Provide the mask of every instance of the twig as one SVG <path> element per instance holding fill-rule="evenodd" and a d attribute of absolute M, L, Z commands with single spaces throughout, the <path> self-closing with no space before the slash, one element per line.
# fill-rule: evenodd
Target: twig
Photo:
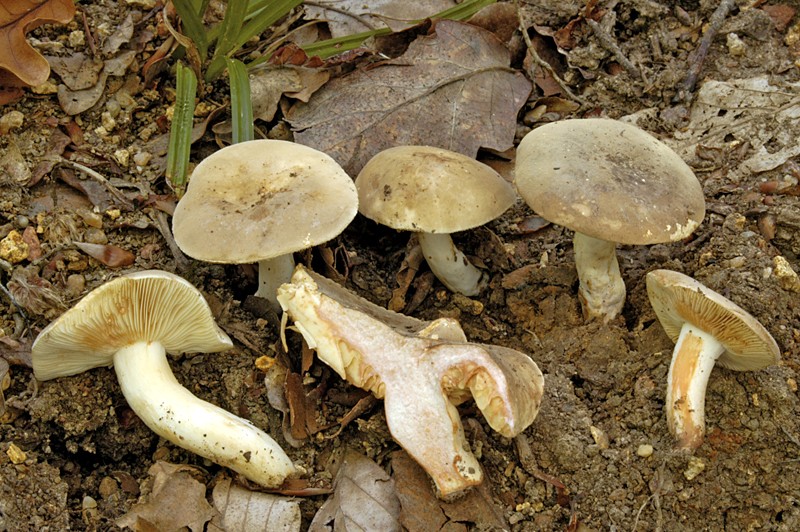
<path fill-rule="evenodd" d="M 566 95 L 583 106 L 587 106 L 588 102 L 576 95 L 554 70 L 552 66 L 541 58 L 536 51 L 528 34 L 522 14 L 519 5 L 519 0 L 514 0 L 514 4 L 516 9 L 519 23 L 519 28 L 527 48 L 528 53 L 535 64 L 546 71 L 556 82 Z M 533 73 L 529 73 L 533 82 Z"/>
<path fill-rule="evenodd" d="M 162 211 L 155 209 L 153 214 L 150 215 L 155 221 L 158 229 L 167 243 L 176 262 L 176 268 L 180 271 L 185 271 L 189 265 L 189 261 L 178 246 L 175 241 L 166 218 L 166 214 Z"/>
<path fill-rule="evenodd" d="M 81 164 L 62 157 L 61 157 L 59 162 L 71 166 L 76 169 L 83 172 L 97 181 L 105 187 L 111 195 L 113 195 L 126 209 L 133 210 L 133 203 L 106 179 L 103 175 L 88 167 Z"/>
<path fill-rule="evenodd" d="M 729 13 L 735 4 L 734 0 L 722 0 L 717 8 L 710 17 L 708 26 L 702 38 L 698 47 L 689 59 L 691 63 L 686 77 L 673 102 L 683 101 L 688 103 L 693 93 L 712 43 Z"/>
<path fill-rule="evenodd" d="M 613 54 L 617 61 L 626 71 L 632 78 L 642 79 L 642 75 L 640 71 L 625 55 L 617 44 L 612 36 L 605 31 L 599 23 L 588 17 L 584 19 L 586 21 L 603 47 L 608 51 Z"/>

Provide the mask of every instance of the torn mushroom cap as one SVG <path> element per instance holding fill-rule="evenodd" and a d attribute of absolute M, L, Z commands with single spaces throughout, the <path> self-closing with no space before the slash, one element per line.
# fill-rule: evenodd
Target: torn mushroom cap
<path fill-rule="evenodd" d="M 448 497 L 480 482 L 482 478 L 480 466 L 466 443 L 461 422 L 455 406 L 472 396 L 492 427 L 507 437 L 514 437 L 532 423 L 538 412 L 543 392 L 543 377 L 537 366 L 527 355 L 511 349 L 465 342 L 463 332 L 455 320 L 447 319 L 424 322 L 383 309 L 298 265 L 290 283 L 282 285 L 278 291 L 278 300 L 310 347 L 315 348 L 320 359 L 337 371 L 343 378 L 385 400 L 387 424 L 395 440 L 417 460 L 433 479 L 441 497 Z"/>
<path fill-rule="evenodd" d="M 515 171 L 515 184 L 520 194 L 535 212 L 547 220 L 592 237 L 616 243 L 642 245 L 680 240 L 690 235 L 704 218 L 705 202 L 701 186 L 691 169 L 671 148 L 636 126 L 609 119 L 591 118 L 555 122 L 538 127 L 526 135 L 518 146 Z"/>
<path fill-rule="evenodd" d="M 615 243 L 646 244 L 679 240 L 689 235 L 704 218 L 705 204 L 701 187 L 690 168 L 667 146 L 635 126 L 607 119 L 576 119 L 544 125 L 528 133 L 518 146 L 515 173 L 515 183 L 520 194 L 537 213 L 546 219 L 575 231 L 574 242 L 575 263 L 580 282 L 579 296 L 586 319 L 600 318 L 607 323 L 623 309 L 626 293 L 616 256 Z"/>
<path fill-rule="evenodd" d="M 232 348 L 231 340 L 216 325 L 203 295 L 184 279 L 164 271 L 142 271 L 112 280 L 96 289 L 42 331 L 32 345 L 32 362 L 36 378 L 44 380 L 70 375 L 100 366 L 113 365 L 122 391 L 130 407 L 151 430 L 177 445 L 235 471 L 265 487 L 278 487 L 288 475 L 296 471 L 290 459 L 273 439 L 250 422 L 194 396 L 174 378 L 165 353 L 214 352 Z"/>
<path fill-rule="evenodd" d="M 515 200 L 514 188 L 491 168 L 469 157 L 444 149 L 427 146 L 399 146 L 379 152 L 367 163 L 356 178 L 360 212 L 370 219 L 398 230 L 418 231 L 420 246 L 428 264 L 436 277 L 451 290 L 469 296 L 477 295 L 487 283 L 489 277 L 473 265 L 453 243 L 449 233 L 470 229 L 486 223 L 502 214 Z"/>
<path fill-rule="evenodd" d="M 675 342 L 668 378 L 665 406 L 668 427 L 675 436 L 681 449 L 691 450 L 697 448 L 703 441 L 705 430 L 705 395 L 708 381 L 715 363 L 734 370 L 755 370 L 777 362 L 779 357 L 778 345 L 761 324 L 745 311 L 727 299 L 691 278 L 677 272 L 665 270 L 657 270 L 646 274 L 647 291 L 652 305 L 665 331 Z"/>

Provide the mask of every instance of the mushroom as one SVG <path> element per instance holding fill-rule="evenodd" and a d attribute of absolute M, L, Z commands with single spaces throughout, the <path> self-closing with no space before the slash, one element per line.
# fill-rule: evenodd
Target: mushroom
<path fill-rule="evenodd" d="M 279 310 L 275 294 L 278 286 L 290 279 L 294 266 L 293 253 L 325 242 L 339 235 L 356 216 L 358 199 L 353 181 L 331 157 L 310 147 L 286 141 L 262 139 L 233 144 L 214 153 L 202 161 L 193 171 L 185 194 L 176 207 L 173 218 L 174 240 L 184 252 L 196 259 L 214 263 L 259 263 L 259 287 L 254 295 L 267 299 L 275 310 Z"/>
<path fill-rule="evenodd" d="M 669 430 L 676 436 L 680 448 L 691 450 L 702 444 L 705 430 L 704 411 L 706 387 L 714 364 L 737 371 L 757 370 L 778 362 L 781 354 L 774 339 L 758 321 L 739 306 L 690 277 L 670 270 L 654 270 L 646 275 L 647 292 L 652 306 L 667 335 L 676 343 L 669 370 L 666 397 L 666 413 Z"/>
<path fill-rule="evenodd" d="M 350 383 L 383 398 L 388 427 L 393 437 L 432 477 L 440 497 L 449 498 L 482 481 L 482 473 L 479 463 L 469 449 L 456 406 L 472 397 L 492 428 L 508 438 L 516 436 L 532 423 L 538 413 L 543 391 L 543 375 L 528 355 L 506 347 L 468 343 L 457 321 L 447 318 L 426 322 L 391 312 L 354 295 L 338 285 L 311 272 L 298 265 L 290 282 L 278 288 L 278 299 L 284 310 L 284 321 L 290 317 L 308 345 L 317 351 L 319 358 Z"/>
<path fill-rule="evenodd" d="M 491 168 L 467 156 L 444 149 L 427 146 L 398 146 L 379 152 L 363 168 L 355 180 L 359 198 L 359 212 L 378 223 L 397 229 L 417 232 L 420 246 L 427 262 L 433 272 L 450 290 L 469 296 L 477 295 L 487 283 L 487 275 L 473 265 L 453 243 L 450 233 L 467 230 L 484 224 L 499 216 L 513 204 L 516 197 L 513 187 Z"/>
<path fill-rule="evenodd" d="M 45 380 L 72 375 L 97 367 L 113 365 L 122 391 L 131 408 L 151 430 L 172 443 L 237 472 L 262 486 L 275 487 L 295 471 L 294 465 L 278 444 L 267 434 L 249 422 L 194 396 L 175 379 L 165 353 L 217 352 L 233 347 L 230 339 L 214 322 L 210 309 L 198 290 L 185 280 L 171 273 L 152 270 L 133 273 L 110 281 L 94 290 L 40 333 L 32 345 L 32 364 L 36 379 Z"/>
<path fill-rule="evenodd" d="M 555 122 L 536 128 L 525 136 L 518 146 L 515 168 L 515 184 L 522 198 L 543 218 L 573 230 L 575 262 L 580 282 L 579 294 L 585 318 L 610 321 L 621 312 L 625 299 L 625 289 L 616 256 L 616 243 L 641 245 L 677 241 L 688 237 L 702 221 L 705 211 L 705 202 L 701 186 L 689 166 L 669 147 L 636 126 L 608 119 L 592 118 Z"/>

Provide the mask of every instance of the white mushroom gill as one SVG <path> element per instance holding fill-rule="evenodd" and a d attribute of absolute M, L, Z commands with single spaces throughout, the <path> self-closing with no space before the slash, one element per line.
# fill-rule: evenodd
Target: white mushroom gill
<path fill-rule="evenodd" d="M 167 360 L 164 346 L 158 342 L 137 342 L 118 350 L 113 359 L 114 367 L 123 393 L 129 405 L 148 427 L 160 436 L 183 448 L 237 472 L 250 480 L 266 487 L 278 487 L 288 475 L 295 473 L 295 467 L 283 450 L 270 436 L 245 419 L 240 418 L 225 410 L 202 400 L 192 394 L 175 379 Z"/>

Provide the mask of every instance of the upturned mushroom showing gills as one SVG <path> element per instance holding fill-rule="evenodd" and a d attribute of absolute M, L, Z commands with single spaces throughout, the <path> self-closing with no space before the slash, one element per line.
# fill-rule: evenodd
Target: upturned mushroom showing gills
<path fill-rule="evenodd" d="M 467 156 L 444 149 L 427 146 L 399 146 L 377 153 L 363 168 L 355 180 L 359 198 L 359 211 L 369 219 L 395 229 L 417 232 L 419 243 L 428 265 L 439 280 L 451 290 L 469 296 L 477 295 L 487 283 L 487 275 L 472 264 L 454 244 L 450 234 L 480 226 L 501 215 L 514 203 L 516 196 L 512 186 L 491 168 Z"/>
<path fill-rule="evenodd" d="M 688 237 L 704 219 L 705 201 L 701 186 L 691 169 L 671 148 L 637 127 L 610 119 L 592 118 L 567 120 L 543 125 L 528 133 L 518 145 L 515 167 L 515 184 L 521 196 L 535 212 L 545 219 L 574 231 L 573 246 L 579 281 L 579 296 L 585 318 L 610 321 L 620 313 L 624 305 L 626 291 L 617 260 L 616 244 L 642 245 L 677 241 Z"/>
<path fill-rule="evenodd" d="M 669 430 L 676 436 L 680 448 L 693 450 L 702 443 L 705 431 L 705 394 L 710 375 L 715 364 L 737 371 L 756 370 L 777 363 L 780 357 L 779 349 L 774 339 L 758 321 L 739 306 L 690 277 L 670 270 L 654 270 L 646 275 L 647 292 L 652 306 L 666 333 L 675 343 L 669 371 L 665 406 Z"/>
<path fill-rule="evenodd" d="M 178 203 L 173 216 L 174 238 L 179 247 L 191 257 L 208 262 L 232 264 L 259 263 L 259 287 L 254 295 L 267 299 L 275 310 L 279 310 L 275 294 L 278 286 L 290 279 L 294 266 L 293 253 L 321 244 L 338 236 L 356 216 L 358 198 L 353 181 L 330 156 L 313 148 L 287 141 L 261 139 L 229 145 L 204 159 L 193 171 L 185 194 Z"/>
<path fill-rule="evenodd" d="M 177 382 L 169 366 L 166 353 L 218 352 L 232 348 L 231 339 L 215 324 L 210 310 L 201 293 L 185 280 L 167 272 L 151 270 L 134 273 L 113 280 L 95 289 L 41 332 L 32 345 L 33 370 L 37 379 L 46 380 L 72 375 L 97 367 L 113 365 L 123 394 L 131 408 L 151 430 L 174 444 L 237 472 L 252 481 L 267 487 L 275 487 L 296 470 L 293 463 L 277 443 L 267 434 L 248 421 L 198 398 Z"/>
<path fill-rule="evenodd" d="M 279 302 L 309 346 L 317 351 L 318 357 L 350 383 L 383 398 L 388 427 L 393 437 L 432 477 L 440 497 L 448 498 L 482 481 L 482 471 L 476 457 L 470 452 L 456 406 L 472 397 L 492 428 L 509 438 L 517 435 L 532 423 L 538 412 L 543 390 L 543 377 L 536 364 L 526 354 L 504 347 L 467 343 L 458 323 L 448 318 L 427 322 L 396 314 L 366 301 L 334 283 L 298 266 L 290 282 L 278 289 Z"/>

